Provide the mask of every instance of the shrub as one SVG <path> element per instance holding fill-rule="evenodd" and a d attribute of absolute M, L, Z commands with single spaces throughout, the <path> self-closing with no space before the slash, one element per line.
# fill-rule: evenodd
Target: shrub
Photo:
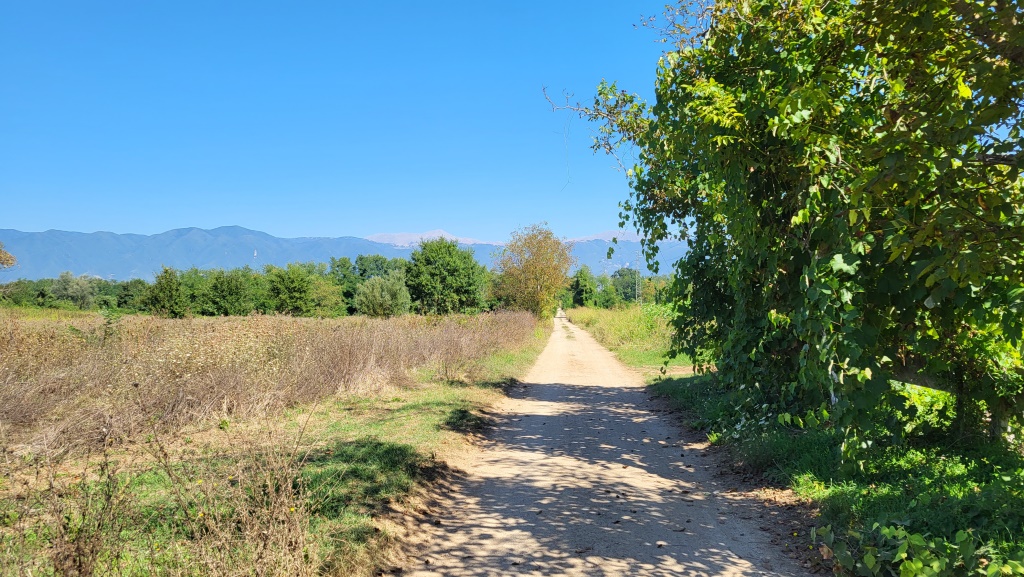
<path fill-rule="evenodd" d="M 411 302 L 409 292 L 405 284 L 404 274 L 394 271 L 385 276 L 376 276 L 362 283 L 356 291 L 355 306 L 359 313 L 373 317 L 388 318 L 405 314 L 409 311 Z"/>

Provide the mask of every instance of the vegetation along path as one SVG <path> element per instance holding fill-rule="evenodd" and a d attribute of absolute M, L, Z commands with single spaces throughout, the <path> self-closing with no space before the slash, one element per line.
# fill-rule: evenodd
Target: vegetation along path
<path fill-rule="evenodd" d="M 445 498 L 445 513 L 424 525 L 424 543 L 404 575 L 430 576 L 565 575 L 795 575 L 807 573 L 774 547 L 753 520 L 758 504 L 722 490 L 709 469 L 712 458 L 701 454 L 701 446 L 687 442 L 677 425 L 658 415 L 640 376 L 628 369 L 583 331 L 559 316 L 550 341 L 524 382 L 497 408 L 496 425 L 482 449 L 456 464 L 467 473 L 454 493 Z"/>

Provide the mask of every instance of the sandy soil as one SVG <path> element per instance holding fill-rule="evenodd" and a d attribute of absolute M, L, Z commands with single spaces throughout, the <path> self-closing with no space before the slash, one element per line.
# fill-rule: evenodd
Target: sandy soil
<path fill-rule="evenodd" d="M 424 519 L 419 528 L 420 545 L 401 574 L 420 576 L 578 575 L 611 576 L 805 575 L 809 573 L 786 555 L 759 526 L 766 523 L 763 503 L 746 492 L 730 489 L 728 481 L 715 475 L 716 464 L 699 443 L 679 428 L 645 390 L 642 377 L 622 365 L 586 333 L 563 318 L 556 318 L 552 338 L 527 377 L 494 411 L 495 426 L 479 450 L 467 453 L 452 464 L 466 472 L 459 483 L 444 499 L 437 517 Z"/>

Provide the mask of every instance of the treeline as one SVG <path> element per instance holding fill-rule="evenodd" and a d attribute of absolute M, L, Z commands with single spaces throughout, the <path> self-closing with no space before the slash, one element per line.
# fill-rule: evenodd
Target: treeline
<path fill-rule="evenodd" d="M 475 261 L 472 250 L 459 248 L 456 242 L 440 239 L 423 242 L 409 260 L 378 255 L 359 255 L 354 262 L 349 257 L 333 258 L 327 263 L 292 263 L 282 267 L 268 264 L 261 271 L 247 266 L 228 270 L 192 268 L 185 270 L 164 267 L 152 283 L 139 279 L 116 281 L 65 272 L 55 279 L 19 280 L 0 286 L 0 302 L 11 305 L 88 310 L 105 309 L 126 312 L 141 312 L 176 318 L 188 316 L 223 316 L 280 313 L 296 316 L 335 317 L 358 314 L 380 317 L 390 317 L 412 312 L 436 314 L 469 313 L 498 308 L 503 305 L 489 290 L 493 274 Z"/>
<path fill-rule="evenodd" d="M 621 268 L 610 274 L 595 275 L 587 265 L 582 265 L 569 280 L 568 286 L 561 294 L 560 302 L 564 308 L 585 307 L 610 309 L 639 301 L 645 303 L 665 303 L 670 296 L 667 291 L 671 282 L 671 277 L 665 275 L 643 276 L 638 270 L 626 267 Z"/>
<path fill-rule="evenodd" d="M 358 314 L 376 317 L 391 317 L 408 313 L 435 314 L 473 313 L 499 309 L 526 310 L 540 316 L 552 313 L 565 293 L 572 261 L 570 244 L 556 237 L 545 225 L 535 225 L 513 232 L 511 241 L 497 254 L 495 268 L 489 271 L 475 260 L 472 249 L 461 249 L 456 242 L 444 239 L 423 241 L 408 260 L 375 255 L 333 258 L 327 263 L 292 263 L 282 267 L 269 264 L 259 271 L 250 267 L 231 269 L 177 269 L 164 267 L 151 284 L 141 279 L 116 281 L 65 272 L 55 279 L 20 280 L 0 286 L 0 304 L 20 306 L 147 313 L 173 318 L 193 316 L 226 316 L 275 313 L 311 317 L 337 317 Z M 609 302 L 623 300 L 616 294 Z"/>
<path fill-rule="evenodd" d="M 435 296 L 424 295 L 424 284 L 440 284 L 429 279 L 439 270 L 436 266 L 424 267 L 411 294 L 406 275 L 412 261 L 373 254 L 329 259 L 328 263 L 293 263 L 282 267 L 267 265 L 261 271 L 248 266 L 234 269 L 164 268 L 152 284 L 142 279 L 119 281 L 65 272 L 55 279 L 19 280 L 0 286 L 0 303 L 17 306 L 85 310 L 109 310 L 130 313 L 150 313 L 173 317 L 194 316 L 225 316 L 280 313 L 296 316 L 335 317 L 359 314 L 377 317 L 394 316 L 410 312 L 473 312 L 512 307 L 492 289 L 498 274 L 479 265 L 474 274 L 470 261 L 464 258 L 454 283 L 465 288 L 452 304 L 437 303 L 441 292 L 451 292 L 438 285 Z M 594 275 L 588 266 L 582 265 L 557 297 L 563 308 L 584 306 L 609 309 L 637 302 L 639 289 L 640 301 L 647 303 L 666 303 L 670 277 L 662 275 L 645 277 L 633 268 L 621 268 L 610 274 Z"/>

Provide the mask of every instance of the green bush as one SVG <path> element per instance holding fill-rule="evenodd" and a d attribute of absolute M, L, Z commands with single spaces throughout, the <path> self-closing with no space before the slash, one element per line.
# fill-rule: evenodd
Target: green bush
<path fill-rule="evenodd" d="M 471 249 L 460 249 L 456 241 L 441 239 L 422 241 L 419 248 L 412 253 L 406 276 L 406 283 L 412 300 L 418 312 L 426 314 L 448 314 L 480 311 L 484 303 L 484 283 L 487 275 L 484 267 L 476 262 Z"/>
<path fill-rule="evenodd" d="M 394 271 L 385 276 L 372 277 L 361 284 L 356 291 L 355 300 L 355 306 L 358 312 L 367 316 L 388 318 L 408 313 L 410 308 L 410 296 L 405 284 L 404 274 Z"/>

